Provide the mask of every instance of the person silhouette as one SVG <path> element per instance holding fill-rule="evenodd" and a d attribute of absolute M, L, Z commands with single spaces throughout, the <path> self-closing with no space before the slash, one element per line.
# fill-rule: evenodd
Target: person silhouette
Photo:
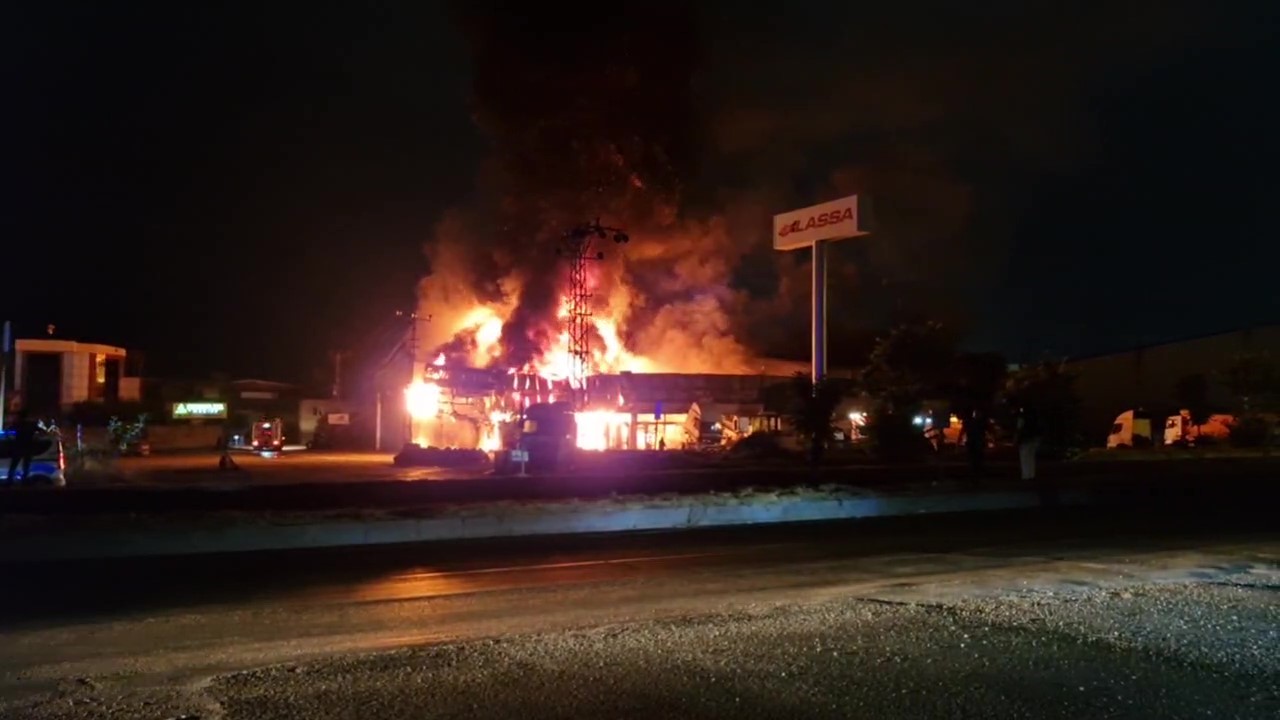
<path fill-rule="evenodd" d="M 35 453 L 35 440 L 40 428 L 37 422 L 31 419 L 25 408 L 17 411 L 12 428 L 13 432 L 13 441 L 11 447 L 11 455 L 7 478 L 9 483 L 18 483 L 17 470 L 20 464 L 22 471 L 21 475 L 23 482 L 29 479 L 31 462 Z"/>

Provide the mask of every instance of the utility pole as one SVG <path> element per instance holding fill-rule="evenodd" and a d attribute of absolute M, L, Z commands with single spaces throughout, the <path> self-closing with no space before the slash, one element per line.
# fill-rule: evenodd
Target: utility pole
<path fill-rule="evenodd" d="M 333 399 L 340 399 L 342 395 L 342 362 L 345 357 L 349 356 L 350 351 L 332 351 L 334 366 L 333 382 L 331 392 Z"/>
<path fill-rule="evenodd" d="M 421 378 L 418 369 L 418 322 L 423 321 L 430 322 L 432 316 L 421 317 L 416 311 L 397 311 L 396 315 L 407 319 L 409 323 L 408 352 L 410 363 L 410 372 L 409 385 Z M 413 441 L 413 420 L 406 406 L 404 412 L 406 438 L 408 443 Z"/>
<path fill-rule="evenodd" d="M 412 363 L 416 364 L 418 357 L 418 322 L 429 322 L 433 319 L 431 315 L 421 316 L 415 311 L 396 311 L 396 317 L 406 318 L 409 323 L 409 335 L 407 345 L 407 349 Z"/>
<path fill-rule="evenodd" d="M 379 385 L 375 392 L 375 416 L 374 414 L 375 430 L 374 447 L 375 451 L 382 451 L 382 389 Z"/>
<path fill-rule="evenodd" d="M 586 271 L 588 262 L 604 260 L 604 253 L 597 250 L 593 252 L 593 244 L 596 239 L 603 240 L 611 234 L 616 245 L 629 242 L 629 237 L 622 229 L 604 226 L 598 220 L 581 225 L 566 232 L 556 250 L 557 255 L 569 261 L 569 302 L 568 323 L 569 351 L 571 362 L 569 382 L 573 393 L 575 409 L 581 409 L 587 403 L 587 379 L 590 373 L 589 335 L 591 330 L 591 293 Z"/>
<path fill-rule="evenodd" d="M 10 356 L 11 342 L 11 321 L 5 321 L 3 325 L 3 337 L 0 346 L 0 430 L 4 430 L 7 408 L 7 379 Z"/>

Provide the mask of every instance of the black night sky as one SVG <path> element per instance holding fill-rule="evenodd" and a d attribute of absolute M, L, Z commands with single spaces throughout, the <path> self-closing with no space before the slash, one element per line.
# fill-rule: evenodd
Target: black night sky
<path fill-rule="evenodd" d="M 700 5 L 688 81 L 694 107 L 685 122 L 691 156 L 681 178 L 688 212 L 717 212 L 726 198 L 754 197 L 761 208 L 778 211 L 870 187 L 886 197 L 892 229 L 839 249 L 844 271 L 830 301 L 846 327 L 874 329 L 906 316 L 936 316 L 965 328 L 970 344 L 1018 357 L 1087 353 L 1280 321 L 1277 236 L 1270 210 L 1280 186 L 1279 9 L 1274 2 L 1048 3 L 999 1 L 983 3 Z M 150 375 L 197 376 L 218 370 L 244 377 L 307 381 L 326 366 L 328 350 L 362 343 L 414 302 L 415 283 L 427 270 L 423 249 L 445 210 L 485 192 L 482 169 L 494 143 L 473 121 L 473 77 L 478 48 L 450 8 L 424 3 L 256 3 L 31 2 L 7 7 L 2 21 L 6 96 L 3 311 L 29 337 L 53 322 L 60 336 L 143 350 Z M 656 5 L 489 4 L 513 26 L 585 64 L 609 42 L 586 42 L 580 53 L 566 24 L 602 37 L 641 34 L 654 53 L 673 52 L 660 23 L 631 21 Z M 776 290 L 764 214 L 734 280 L 764 298 Z"/>

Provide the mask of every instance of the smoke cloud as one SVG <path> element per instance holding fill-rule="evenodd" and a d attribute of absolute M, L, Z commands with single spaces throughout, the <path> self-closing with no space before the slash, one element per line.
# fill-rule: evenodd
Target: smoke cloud
<path fill-rule="evenodd" d="M 427 247 L 432 270 L 420 288 L 421 313 L 432 315 L 431 342 L 474 357 L 476 327 L 458 334 L 458 324 L 482 304 L 500 318 L 501 352 L 481 360 L 511 367 L 533 362 L 558 335 L 567 270 L 555 249 L 564 231 L 592 218 L 627 229 L 632 242 L 600 245 L 606 259 L 591 266 L 596 315 L 615 321 L 614 338 L 593 337 L 594 347 L 616 340 L 658 370 L 744 372 L 760 366 L 759 356 L 807 355 L 808 253 L 775 253 L 769 245 L 770 214 L 857 191 L 875 198 L 874 235 L 834 247 L 829 275 L 832 351 L 859 344 L 891 321 L 926 316 L 963 330 L 990 288 L 1000 285 L 1031 181 L 1048 183 L 1092 161 L 1098 140 L 1088 112 L 1090 93 L 1158 66 L 1195 27 L 1193 15 L 1175 5 L 1118 13 L 1113 6 L 1070 14 L 1025 12 L 1023 3 L 997 3 L 980 12 L 883 6 L 834 9 L 819 16 L 800 6 L 753 14 L 732 6 L 624 2 L 590 8 L 545 3 L 531 8 L 480 3 L 461 5 L 455 14 L 471 48 L 474 118 L 491 145 L 474 202 L 445 216 Z M 1050 15 L 1060 27 L 1046 34 L 1036 24 Z M 1091 37 L 1087 53 L 1072 47 L 1078 37 Z"/>
<path fill-rule="evenodd" d="M 873 235 L 837 246 L 830 269 L 845 276 L 832 284 L 830 303 L 833 341 L 901 319 L 925 316 L 962 328 L 977 321 L 988 295 L 1004 284 L 1020 222 L 1066 178 L 1097 161 L 1103 131 L 1095 125 L 1098 94 L 1123 93 L 1126 85 L 1184 54 L 1187 47 L 1217 42 L 1203 35 L 1214 14 L 1186 3 L 1085 5 L 1064 14 L 1042 3 L 997 1 L 980 7 L 936 2 L 833 6 L 817 14 L 805 5 L 772 6 L 768 12 L 744 13 L 728 5 L 709 11 L 720 16 L 724 31 L 708 36 L 707 60 L 699 79 L 699 97 L 708 129 L 704 169 L 714 187 L 751 188 L 767 196 L 771 209 L 786 209 L 855 192 L 873 197 L 876 223 Z M 748 257 L 747 262 L 772 265 L 778 296 L 754 305 L 762 311 L 787 312 L 793 328 L 807 306 L 808 282 L 801 255 Z M 779 329 L 763 340 L 771 347 L 794 345 Z"/>
<path fill-rule="evenodd" d="M 594 219 L 625 229 L 631 240 L 624 245 L 596 241 L 605 258 L 589 266 L 596 314 L 612 324 L 591 342 L 599 348 L 616 342 L 645 360 L 646 369 L 735 372 L 747 367 L 748 351 L 733 338 L 735 318 L 744 300 L 728 284 L 740 253 L 722 222 L 682 220 L 684 182 L 695 174 L 696 129 L 692 85 L 700 56 L 696 17 L 685 4 L 594 7 L 588 15 L 572 8 L 494 8 L 467 4 L 456 13 L 472 50 L 474 116 L 492 146 L 475 203 L 447 215 L 427 247 L 432 270 L 419 289 L 421 313 L 433 316 L 430 344 L 474 358 L 476 328 L 459 329 L 479 305 L 488 305 L 502 318 L 501 354 L 489 360 L 499 366 L 522 367 L 536 360 L 560 335 L 568 266 L 555 250 L 567 230 Z"/>

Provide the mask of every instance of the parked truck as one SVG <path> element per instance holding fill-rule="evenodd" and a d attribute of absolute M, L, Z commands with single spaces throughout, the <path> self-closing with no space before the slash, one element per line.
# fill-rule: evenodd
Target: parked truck
<path fill-rule="evenodd" d="M 1138 447 L 1150 447 L 1155 444 L 1152 419 L 1149 414 L 1141 410 L 1127 410 L 1116 417 L 1108 435 L 1107 444 L 1107 449 L 1124 449 Z"/>
<path fill-rule="evenodd" d="M 1234 416 L 1226 414 L 1212 414 L 1202 423 L 1196 425 L 1189 410 L 1182 410 L 1176 415 L 1167 416 L 1163 422 L 1163 433 L 1159 434 L 1160 420 L 1141 410 L 1128 410 L 1116 417 L 1108 437 L 1107 444 L 1108 449 L 1120 449 L 1136 447 L 1151 447 L 1157 445 L 1183 445 L 1192 446 L 1205 440 L 1223 441 L 1230 437 L 1232 427 L 1235 423 Z"/>
<path fill-rule="evenodd" d="M 1184 409 L 1177 415 L 1169 416 L 1166 420 L 1163 441 L 1165 445 L 1180 445 L 1193 446 L 1205 440 L 1220 441 L 1225 440 L 1230 437 L 1232 427 L 1235 423 L 1234 416 L 1227 414 L 1212 414 L 1202 423 L 1196 425 L 1189 411 Z"/>
<path fill-rule="evenodd" d="M 515 455 L 523 460 L 512 460 L 512 452 L 505 453 L 502 470 L 514 470 L 522 464 L 527 472 L 553 472 L 572 468 L 576 451 L 577 428 L 571 404 L 566 402 L 532 404 L 524 412 L 519 425 L 519 435 L 513 449 Z"/>

